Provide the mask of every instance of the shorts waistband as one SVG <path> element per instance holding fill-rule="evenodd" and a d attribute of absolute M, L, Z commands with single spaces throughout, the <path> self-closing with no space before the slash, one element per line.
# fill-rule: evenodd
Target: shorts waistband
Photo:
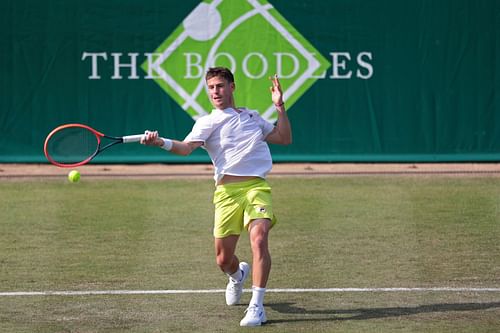
<path fill-rule="evenodd" d="M 254 185 L 261 183 L 266 183 L 266 180 L 262 178 L 258 177 L 257 178 L 239 182 L 235 182 L 226 184 L 216 185 L 216 188 L 239 188 Z"/>

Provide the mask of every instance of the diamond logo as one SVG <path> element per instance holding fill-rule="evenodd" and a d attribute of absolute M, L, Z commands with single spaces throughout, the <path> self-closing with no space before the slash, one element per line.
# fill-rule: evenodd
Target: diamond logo
<path fill-rule="evenodd" d="M 267 120 L 274 121 L 277 115 L 272 103 L 269 90 L 271 83 L 268 78 L 276 73 L 280 78 L 288 109 L 306 92 L 322 73 L 329 68 L 330 64 L 271 4 L 264 0 L 208 0 L 200 3 L 183 21 L 167 39 L 150 55 L 148 60 L 141 65 L 142 69 L 195 120 L 211 111 L 212 107 L 207 97 L 204 76 L 209 67 L 222 66 L 230 68 L 234 74 L 236 87 L 235 100 L 237 106 L 244 106 L 258 111 Z"/>

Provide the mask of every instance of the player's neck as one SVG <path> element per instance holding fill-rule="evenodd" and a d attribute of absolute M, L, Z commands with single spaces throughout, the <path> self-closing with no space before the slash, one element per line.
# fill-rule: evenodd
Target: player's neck
<path fill-rule="evenodd" d="M 224 110 L 228 109 L 232 109 L 239 113 L 242 111 L 240 110 L 233 104 L 229 104 L 229 105 L 222 107 L 223 106 L 219 107 L 215 107 L 218 109 L 223 111 Z"/>

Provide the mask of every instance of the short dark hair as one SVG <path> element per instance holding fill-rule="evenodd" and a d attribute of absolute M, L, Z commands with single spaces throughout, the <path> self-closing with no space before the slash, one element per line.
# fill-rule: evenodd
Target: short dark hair
<path fill-rule="evenodd" d="M 211 67 L 213 68 L 209 68 L 206 74 L 205 79 L 207 81 L 212 78 L 215 77 L 221 77 L 225 79 L 230 83 L 234 83 L 234 77 L 232 73 L 228 68 L 222 67 Z"/>

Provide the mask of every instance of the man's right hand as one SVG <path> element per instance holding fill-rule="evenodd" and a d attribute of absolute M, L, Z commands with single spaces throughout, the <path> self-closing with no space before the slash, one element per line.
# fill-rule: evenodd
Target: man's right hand
<path fill-rule="evenodd" d="M 145 145 L 156 146 L 160 147 L 163 146 L 164 142 L 159 136 L 158 131 L 152 131 L 146 130 L 143 138 L 140 143 Z"/>

